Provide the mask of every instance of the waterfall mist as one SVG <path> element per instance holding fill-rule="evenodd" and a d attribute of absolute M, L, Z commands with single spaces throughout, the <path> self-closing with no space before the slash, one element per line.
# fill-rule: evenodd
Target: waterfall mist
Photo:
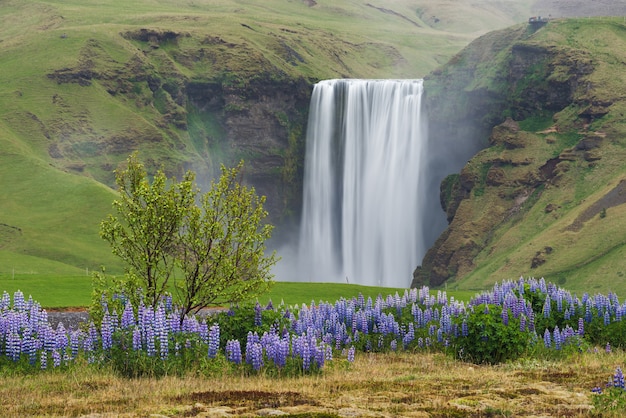
<path fill-rule="evenodd" d="M 427 140 L 425 124 L 421 116 L 422 80 L 345 80 L 325 80 L 315 85 L 310 105 L 306 146 L 303 206 L 298 249 L 298 281 L 339 282 L 392 287 L 407 287 L 411 284 L 412 273 L 426 251 L 425 224 L 429 222 L 425 212 L 428 206 L 426 189 L 432 186 L 426 178 L 427 164 Z"/>

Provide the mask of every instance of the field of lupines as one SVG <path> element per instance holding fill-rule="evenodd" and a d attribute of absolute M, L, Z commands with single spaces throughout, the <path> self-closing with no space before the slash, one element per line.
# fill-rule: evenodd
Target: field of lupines
<path fill-rule="evenodd" d="M 122 298 L 116 301 L 121 313 L 105 304 L 101 321 L 97 324 L 92 321 L 79 329 L 66 329 L 62 323 L 53 330 L 39 304 L 18 291 L 12 298 L 5 291 L 0 302 L 0 346 L 5 359 L 23 367 L 41 368 L 62 367 L 81 357 L 92 363 L 112 362 L 123 375 L 163 374 L 191 367 L 211 370 L 211 362 L 243 368 L 252 373 L 268 368 L 306 373 L 322 369 L 325 363 L 337 357 L 352 362 L 356 352 L 414 351 L 418 350 L 443 351 L 463 360 L 478 363 L 498 363 L 529 354 L 553 356 L 564 350 L 575 351 L 601 346 L 607 349 L 626 346 L 626 303 L 620 303 L 616 295 L 576 295 L 543 280 L 521 278 L 495 285 L 491 291 L 478 294 L 468 303 L 449 299 L 442 290 L 433 295 L 426 287 L 384 297 L 341 299 L 333 303 L 321 302 L 297 307 L 271 306 L 234 307 L 225 312 L 203 318 L 189 315 L 182 320 L 176 308 L 168 298 L 157 306 L 133 306 Z"/>
<path fill-rule="evenodd" d="M 496 364 L 523 357 L 556 358 L 582 351 L 622 349 L 626 346 L 626 303 L 620 303 L 616 295 L 584 294 L 580 297 L 543 280 L 521 278 L 495 285 L 491 291 L 478 294 L 468 303 L 457 301 L 439 290 L 435 296 L 425 287 L 374 299 L 360 297 L 293 307 L 262 305 L 234 307 L 224 312 L 203 317 L 189 316 L 181 320 L 177 308 L 166 298 L 157 306 L 133 306 L 123 297 L 104 305 L 102 319 L 85 324 L 77 329 L 68 329 L 61 323 L 53 330 L 45 312 L 39 304 L 18 291 L 11 297 L 5 291 L 0 302 L 0 365 L 24 371 L 67 367 L 78 361 L 94 364 L 109 364 L 122 376 L 159 376 L 189 372 L 209 375 L 237 369 L 245 374 L 293 375 L 317 373 L 330 361 L 348 365 L 359 352 L 421 351 L 442 352 L 467 362 Z M 594 388 L 595 402 L 624 403 L 624 378 L 620 368 L 604 390 L 600 387 Z"/>

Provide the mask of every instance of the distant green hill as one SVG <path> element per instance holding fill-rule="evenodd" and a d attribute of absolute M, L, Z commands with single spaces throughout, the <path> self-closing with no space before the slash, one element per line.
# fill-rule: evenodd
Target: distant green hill
<path fill-rule="evenodd" d="M 229 163 L 244 157 L 248 162 L 248 180 L 267 198 L 273 221 L 290 222 L 298 209 L 304 128 L 311 84 L 319 79 L 341 77 L 395 78 L 422 77 L 446 61 L 476 36 L 526 19 L 531 1 L 473 2 L 410 0 L 359 3 L 350 1 L 280 0 L 249 1 L 221 0 L 111 0 L 92 2 L 73 0 L 2 0 L 0 7 L 0 275 L 19 273 L 77 274 L 106 265 L 113 273 L 122 269 L 98 234 L 98 222 L 111 210 L 113 170 L 136 148 L 151 171 L 162 166 L 173 176 L 191 168 L 204 180 L 210 178 L 219 162 Z"/>

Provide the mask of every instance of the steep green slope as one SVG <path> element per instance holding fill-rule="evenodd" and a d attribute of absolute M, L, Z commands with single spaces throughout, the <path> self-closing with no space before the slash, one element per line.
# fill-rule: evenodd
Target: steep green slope
<path fill-rule="evenodd" d="M 203 181 L 210 179 L 219 164 L 246 158 L 248 179 L 267 200 L 274 222 L 291 222 L 298 210 L 304 132 L 311 84 L 320 79 L 336 77 L 421 77 L 446 60 L 477 35 L 526 19 L 530 1 L 479 2 L 393 0 L 382 2 L 271 0 L 245 2 L 234 0 L 196 0 L 185 2 L 170 0 L 110 0 L 91 2 L 75 0 L 4 0 L 0 12 L 0 274 L 51 271 L 72 274 L 104 264 L 115 271 L 120 269 L 97 234 L 99 222 L 109 210 L 114 194 L 107 186 L 113 185 L 113 170 L 136 148 L 151 171 L 162 166 L 172 176 L 192 167 Z"/>
<path fill-rule="evenodd" d="M 626 25 L 623 18 L 554 20 L 539 28 L 523 25 L 485 36 L 473 43 L 429 79 L 432 123 L 458 140 L 488 140 L 488 147 L 471 159 L 458 175 L 449 177 L 442 188 L 442 202 L 451 224 L 424 259 L 424 263 L 416 272 L 416 283 L 446 284 L 458 289 L 481 289 L 498 281 L 525 276 L 545 277 L 572 290 L 626 293 L 626 125 L 624 88 L 626 80 L 623 70 L 626 59 Z M 464 132 L 461 128 L 472 120 L 479 122 Z"/>

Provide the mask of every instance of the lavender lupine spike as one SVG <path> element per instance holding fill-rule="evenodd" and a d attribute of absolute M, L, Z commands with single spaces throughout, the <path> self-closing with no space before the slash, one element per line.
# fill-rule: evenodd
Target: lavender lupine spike
<path fill-rule="evenodd" d="M 138 326 L 133 327 L 132 336 L 132 342 L 133 350 L 136 351 L 141 351 L 142 349 L 142 339 L 141 332 Z"/>
<path fill-rule="evenodd" d="M 355 348 L 356 347 L 352 346 L 348 349 L 347 357 L 347 361 L 351 363 L 353 363 L 355 359 Z"/>
<path fill-rule="evenodd" d="M 11 304 L 11 298 L 9 294 L 5 291 L 3 291 L 2 297 L 0 300 L 0 312 L 8 310 Z"/>
<path fill-rule="evenodd" d="M 254 309 L 255 313 L 254 320 L 254 325 L 257 326 L 261 326 L 262 324 L 262 308 L 258 301 L 257 302 Z"/>
<path fill-rule="evenodd" d="M 562 340 L 562 336 L 558 326 L 555 326 L 553 333 L 554 348 L 557 350 L 561 350 L 563 341 Z"/>
<path fill-rule="evenodd" d="M 254 370 L 258 371 L 262 368 L 263 364 L 263 348 L 259 342 L 254 342 L 246 347 L 246 361 L 251 364 Z"/>
<path fill-rule="evenodd" d="M 146 323 L 144 332 L 146 343 L 146 349 L 148 356 L 152 357 L 156 355 L 155 333 L 152 323 Z"/>
<path fill-rule="evenodd" d="M 242 358 L 240 344 L 239 340 L 229 340 L 226 345 L 226 349 L 227 359 L 232 362 L 236 364 L 241 364 Z"/>
<path fill-rule="evenodd" d="M 56 369 L 57 368 L 61 366 L 62 357 L 58 350 L 56 349 L 55 348 L 52 352 L 53 365 Z"/>
<path fill-rule="evenodd" d="M 103 317 L 101 327 L 102 349 L 106 351 L 112 348 L 113 341 L 112 336 L 113 330 L 111 324 L 111 319 L 107 309 Z"/>
<path fill-rule="evenodd" d="M 159 342 L 159 348 L 160 358 L 163 360 L 167 359 L 169 352 L 169 331 L 167 326 L 167 322 L 165 310 L 165 306 L 161 303 L 160 303 L 155 313 L 155 326 Z"/>
<path fill-rule="evenodd" d="M 546 348 L 550 348 L 552 344 L 552 340 L 550 331 L 546 328 L 545 332 L 544 333 L 544 344 Z"/>
<path fill-rule="evenodd" d="M 208 345 L 208 358 L 215 358 L 219 350 L 220 334 L 220 328 L 218 324 L 214 324 L 209 328 Z"/>
<path fill-rule="evenodd" d="M 624 375 L 620 367 L 617 367 L 613 376 L 613 387 L 623 389 L 625 389 L 625 380 Z"/>
<path fill-rule="evenodd" d="M 584 319 L 580 317 L 579 316 L 578 323 L 578 328 L 577 333 L 579 337 L 583 337 L 584 335 Z"/>
<path fill-rule="evenodd" d="M 127 329 L 135 325 L 135 318 L 133 309 L 132 305 L 130 301 L 127 301 L 122 315 L 121 322 L 121 328 L 123 329 Z"/>

